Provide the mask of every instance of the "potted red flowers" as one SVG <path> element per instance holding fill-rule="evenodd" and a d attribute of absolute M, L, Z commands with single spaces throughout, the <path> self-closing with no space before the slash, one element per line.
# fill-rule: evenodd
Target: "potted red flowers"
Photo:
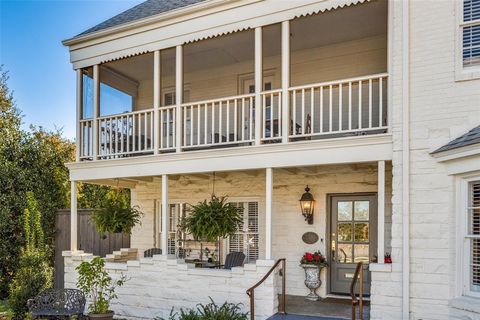
<path fill-rule="evenodd" d="M 316 301 L 320 298 L 315 291 L 321 286 L 321 282 L 320 277 L 321 269 L 328 266 L 325 258 L 319 250 L 313 253 L 307 251 L 302 257 L 300 261 L 301 265 L 305 272 L 305 284 L 308 289 L 310 289 L 310 293 L 305 298 L 309 300 Z"/>

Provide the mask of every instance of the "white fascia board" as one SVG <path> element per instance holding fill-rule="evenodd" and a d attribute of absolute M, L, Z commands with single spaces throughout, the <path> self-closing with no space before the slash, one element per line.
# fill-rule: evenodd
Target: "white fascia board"
<path fill-rule="evenodd" d="M 86 67 L 108 61 L 119 59 L 133 55 L 174 47 L 185 43 L 213 37 L 237 31 L 280 22 L 292 19 L 296 17 L 330 10 L 365 2 L 371 0 L 305 0 L 289 1 L 267 0 L 245 0 L 241 1 L 228 1 L 225 5 L 203 10 L 194 6 L 197 10 L 181 16 L 158 21 L 158 17 L 152 22 L 145 26 L 136 26 L 124 31 L 118 31 L 108 35 L 91 39 L 85 38 L 80 43 L 68 41 L 65 43 L 70 45 L 70 58 L 74 69 Z"/>
<path fill-rule="evenodd" d="M 480 171 L 480 144 L 476 144 L 467 146 L 438 153 L 432 155 L 438 162 L 446 165 L 447 173 L 450 175 L 457 175 L 471 172 Z"/>
<path fill-rule="evenodd" d="M 240 147 L 228 149 L 218 149 L 155 155 L 131 158 L 70 163 L 66 165 L 70 171 L 71 180 L 79 181 L 131 177 L 159 176 L 165 174 L 185 174 L 209 172 L 252 170 L 270 167 L 277 168 L 322 165 L 372 162 L 382 160 L 388 161 L 392 160 L 392 138 L 390 134 L 366 136 L 332 139 L 321 141 L 311 141 L 255 146 Z"/>

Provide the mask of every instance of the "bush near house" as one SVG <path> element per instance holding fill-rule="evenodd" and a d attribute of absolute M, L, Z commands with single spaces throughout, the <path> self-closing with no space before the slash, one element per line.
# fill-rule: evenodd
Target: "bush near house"
<path fill-rule="evenodd" d="M 207 304 L 198 304 L 196 308 L 192 308 L 186 309 L 181 308 L 179 312 L 175 312 L 173 308 L 168 319 L 167 320 L 248 320 L 248 313 L 243 313 L 241 308 L 242 304 L 237 304 L 225 302 L 221 305 L 216 304 L 210 297 L 211 302 Z M 156 318 L 156 320 L 164 320 L 166 319 L 160 318 Z"/>
<path fill-rule="evenodd" d="M 27 205 L 27 192 L 31 191 L 36 199 L 38 208 L 42 213 L 41 223 L 43 230 L 45 244 L 48 248 L 47 254 L 50 265 L 53 265 L 54 257 L 55 220 L 58 209 L 70 207 L 70 191 L 69 174 L 65 164 L 75 160 L 75 143 L 63 137 L 61 131 L 50 132 L 41 128 L 31 127 L 29 131 L 21 129 L 22 119 L 22 114 L 15 104 L 13 95 L 7 84 L 9 74 L 0 66 L 0 240 L 0 296 L 0 300 L 7 299 L 10 284 L 16 272 L 20 266 L 21 247 L 27 242 L 22 228 L 23 212 Z M 129 190 L 125 190 L 95 185 L 83 185 L 79 184 L 78 204 L 80 208 L 101 208 L 105 202 L 113 198 L 129 203 L 130 199 Z"/>
<path fill-rule="evenodd" d="M 44 236 L 41 224 L 42 216 L 32 192 L 27 192 L 27 207 L 24 211 L 24 232 L 26 243 L 22 249 L 19 261 L 19 267 L 10 285 L 9 300 L 9 304 L 13 311 L 15 319 L 24 319 L 27 311 L 27 301 L 52 286 L 53 272 L 53 268 L 49 265 L 48 256 L 48 248 L 44 242 Z"/>

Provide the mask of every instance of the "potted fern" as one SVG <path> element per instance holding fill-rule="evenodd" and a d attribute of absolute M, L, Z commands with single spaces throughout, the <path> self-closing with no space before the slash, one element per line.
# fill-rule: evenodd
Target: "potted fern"
<path fill-rule="evenodd" d="M 116 287 L 122 286 L 126 280 L 125 276 L 123 274 L 118 280 L 114 281 L 104 269 L 105 263 L 103 259 L 99 257 L 95 257 L 91 262 L 85 261 L 80 264 L 76 269 L 78 272 L 78 277 L 77 286 L 91 301 L 88 307 L 89 315 L 89 319 L 104 320 L 109 320 L 113 319 L 114 313 L 110 308 L 110 302 L 118 297 L 115 292 Z"/>
<path fill-rule="evenodd" d="M 190 214 L 183 220 L 182 228 L 185 232 L 189 233 L 197 240 L 213 242 L 218 240 L 220 238 L 225 238 L 229 237 L 238 231 L 239 227 L 242 222 L 242 213 L 243 209 L 237 207 L 232 203 L 227 202 L 227 197 L 217 197 L 213 194 L 210 201 L 205 200 L 195 205 L 190 205 L 187 210 Z"/>
<path fill-rule="evenodd" d="M 103 207 L 95 210 L 92 214 L 91 218 L 97 229 L 100 233 L 125 233 L 130 234 L 134 226 L 141 223 L 141 218 L 143 214 L 137 206 L 131 207 L 120 202 L 113 201 L 105 203 Z"/>

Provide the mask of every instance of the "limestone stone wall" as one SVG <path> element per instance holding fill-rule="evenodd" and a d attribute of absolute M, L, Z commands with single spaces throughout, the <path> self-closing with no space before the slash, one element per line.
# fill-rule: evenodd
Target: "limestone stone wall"
<path fill-rule="evenodd" d="M 123 286 L 117 289 L 118 299 L 112 303 L 111 308 L 117 316 L 123 319 L 153 319 L 158 316 L 167 319 L 173 307 L 177 312 L 181 308 L 189 308 L 194 307 L 199 303 L 209 303 L 211 298 L 218 304 L 227 301 L 233 303 L 241 303 L 244 312 L 249 311 L 250 305 L 246 290 L 261 279 L 274 264 L 269 260 L 257 260 L 255 264 L 248 264 L 228 270 L 198 269 L 182 260 L 170 259 L 165 256 L 158 255 L 151 258 L 144 258 L 123 263 L 106 263 L 106 269 L 114 280 L 124 275 L 129 279 Z M 255 319 L 262 320 L 267 318 L 276 312 L 278 307 L 277 288 L 276 287 L 278 272 L 276 271 L 259 287 L 255 291 Z M 81 252 L 72 253 L 66 250 L 63 254 L 65 259 L 65 288 L 75 288 L 78 275 L 75 269 L 82 261 L 90 261 L 94 255 Z"/>

